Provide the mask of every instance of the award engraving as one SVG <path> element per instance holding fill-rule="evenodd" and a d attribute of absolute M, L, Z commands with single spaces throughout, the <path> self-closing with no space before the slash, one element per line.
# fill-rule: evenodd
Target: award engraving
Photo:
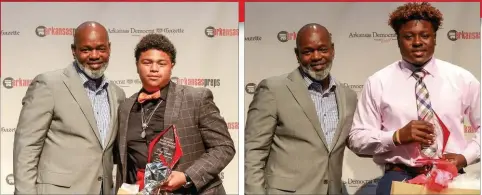
<path fill-rule="evenodd" d="M 160 188 L 162 184 L 166 181 L 171 173 L 174 166 L 179 160 L 183 154 L 176 128 L 173 124 L 159 134 L 150 142 L 148 150 L 148 162 L 146 166 L 144 177 L 144 189 L 142 190 L 142 194 L 171 194 L 164 191 Z"/>

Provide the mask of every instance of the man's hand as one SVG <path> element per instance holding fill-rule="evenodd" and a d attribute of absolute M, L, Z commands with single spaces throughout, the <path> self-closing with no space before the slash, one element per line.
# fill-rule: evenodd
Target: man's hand
<path fill-rule="evenodd" d="M 430 122 L 416 120 L 412 120 L 412 121 L 402 128 L 403 129 L 398 130 L 399 135 L 399 140 L 402 144 L 406 144 L 414 142 L 422 143 L 420 144 L 424 145 L 431 145 L 434 141 L 435 136 L 434 133 L 434 129 L 433 124 L 429 123 Z"/>
<path fill-rule="evenodd" d="M 185 175 L 183 172 L 173 171 L 172 172 L 169 176 L 166 182 L 162 184 L 161 189 L 168 191 L 174 191 L 182 187 L 187 182 L 186 179 Z"/>
<path fill-rule="evenodd" d="M 448 153 L 446 154 L 444 154 L 443 157 L 456 166 L 458 170 L 459 170 L 467 166 L 467 162 L 464 156 L 460 154 Z"/>

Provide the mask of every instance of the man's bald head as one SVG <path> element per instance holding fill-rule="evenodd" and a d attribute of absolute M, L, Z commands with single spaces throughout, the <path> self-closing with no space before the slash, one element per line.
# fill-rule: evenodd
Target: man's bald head
<path fill-rule="evenodd" d="M 74 41 L 71 46 L 72 54 L 75 60 L 80 69 L 88 76 L 93 79 L 97 79 L 101 78 L 108 65 L 110 54 L 110 44 L 109 40 L 108 33 L 105 27 L 97 22 L 89 21 L 81 24 L 76 28 L 74 35 Z"/>
<path fill-rule="evenodd" d="M 296 45 L 298 48 L 301 39 L 304 37 L 307 37 L 314 33 L 318 32 L 322 35 L 329 36 L 330 42 L 331 40 L 331 33 L 329 33 L 328 29 L 325 27 L 319 24 L 315 23 L 309 23 L 300 28 L 297 34 L 296 41 Z"/>
<path fill-rule="evenodd" d="M 101 24 L 97 22 L 93 21 L 86 21 L 88 22 L 84 22 L 78 26 L 75 30 L 74 35 L 74 47 L 79 41 L 79 40 L 84 38 L 87 36 L 99 36 L 104 37 L 109 41 L 108 33 L 106 28 Z"/>
<path fill-rule="evenodd" d="M 322 81 L 326 84 L 331 68 L 334 57 L 334 44 L 332 43 L 331 36 L 328 30 L 323 26 L 319 24 L 314 23 L 310 23 L 305 25 L 298 31 L 296 39 L 296 47 L 294 50 L 299 64 L 303 71 L 313 79 L 318 81 Z"/>

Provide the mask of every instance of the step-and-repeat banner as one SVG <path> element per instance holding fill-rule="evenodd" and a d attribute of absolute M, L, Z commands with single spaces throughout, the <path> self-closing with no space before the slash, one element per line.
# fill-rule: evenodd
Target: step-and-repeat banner
<path fill-rule="evenodd" d="M 336 50 L 335 60 L 332 69 L 332 75 L 355 91 L 360 92 L 367 78 L 377 71 L 399 59 L 400 55 L 395 34 L 388 24 L 389 14 L 403 3 L 246 3 L 245 36 L 245 112 L 246 112 L 257 84 L 263 79 L 272 76 L 288 73 L 298 66 L 294 52 L 296 33 L 303 25 L 314 22 L 319 23 L 328 28 L 332 35 Z M 443 27 L 437 32 L 437 44 L 435 54 L 437 58 L 454 63 L 466 69 L 480 79 L 480 68 L 481 64 L 479 3 L 433 3 L 444 15 Z M 376 187 L 377 180 L 382 174 L 381 169 L 373 163 L 372 159 L 358 157 L 347 149 L 345 155 L 342 180 L 345 184 L 345 191 L 349 194 L 372 192 Z M 472 137 L 474 131 L 466 121 L 466 134 L 468 139 Z M 480 172 L 480 163 L 467 167 L 467 171 Z"/>
<path fill-rule="evenodd" d="M 1 106 L 1 194 L 12 194 L 14 189 L 14 182 L 12 174 L 12 157 L 14 134 L 22 104 L 21 101 L 31 80 L 40 73 L 66 67 L 72 60 L 70 45 L 73 40 L 73 30 L 84 21 L 98 21 L 108 29 L 111 43 L 111 60 L 106 74 L 111 81 L 122 87 L 128 97 L 139 90 L 141 86 L 135 67 L 134 49 L 139 40 L 148 33 L 161 33 L 171 39 L 178 52 L 172 80 L 180 84 L 208 88 L 213 91 L 215 101 L 227 123 L 237 149 L 238 140 L 238 3 L 230 3 L 30 3 L 5 3 L 1 2 L 1 63 L 2 67 Z M 238 193 L 238 159 L 237 154 L 221 174 L 227 193 L 234 194 Z"/>

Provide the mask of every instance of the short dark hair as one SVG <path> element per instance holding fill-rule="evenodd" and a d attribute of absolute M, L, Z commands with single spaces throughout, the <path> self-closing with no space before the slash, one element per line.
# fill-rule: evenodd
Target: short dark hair
<path fill-rule="evenodd" d="M 390 14 L 388 23 L 393 29 L 398 36 L 398 34 L 400 29 L 403 24 L 412 20 L 425 20 L 431 23 L 434 31 L 436 33 L 442 24 L 443 19 L 443 15 L 438 9 L 434 7 L 429 3 L 425 2 L 421 3 L 417 3 L 411 2 L 413 3 L 408 3 L 401 6 L 397 7 L 397 9 Z"/>
<path fill-rule="evenodd" d="M 151 49 L 154 49 L 162 51 L 169 55 L 173 64 L 176 62 L 176 50 L 174 46 L 170 40 L 165 36 L 161 34 L 149 34 L 145 36 L 144 36 L 137 45 L 135 49 L 135 54 L 136 62 L 138 62 L 140 57 L 141 53 L 147 51 Z"/>

